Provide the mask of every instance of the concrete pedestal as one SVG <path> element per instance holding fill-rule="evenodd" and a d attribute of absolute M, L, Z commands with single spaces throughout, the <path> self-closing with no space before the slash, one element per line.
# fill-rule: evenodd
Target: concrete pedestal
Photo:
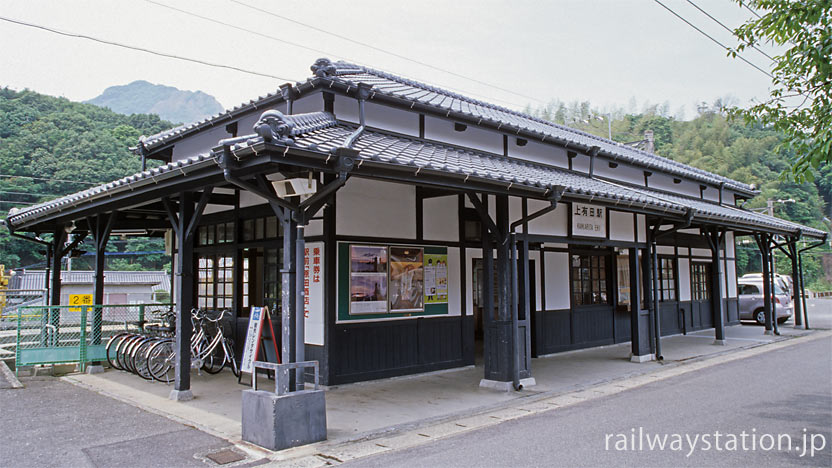
<path fill-rule="evenodd" d="M 634 363 L 641 363 L 648 362 L 656 360 L 655 355 L 655 354 L 636 355 L 631 353 L 630 356 L 630 361 Z"/>
<path fill-rule="evenodd" d="M 479 386 L 482 388 L 486 388 L 501 391 L 507 392 L 513 390 L 513 381 L 499 381 L 487 379 L 481 379 Z M 524 388 L 535 386 L 536 382 L 534 378 L 531 377 L 529 378 L 520 379 L 519 383 Z"/>
<path fill-rule="evenodd" d="M 306 390 L 278 396 L 274 393 L 265 391 L 245 390 L 242 394 L 242 439 L 271 450 L 280 450 L 325 440 L 327 436 L 325 394 L 324 390 Z"/>
<path fill-rule="evenodd" d="M 103 373 L 105 368 L 101 365 L 88 365 L 86 369 L 86 373 L 89 374 L 96 374 Z"/>
<path fill-rule="evenodd" d="M 715 339 L 713 343 L 714 345 L 718 345 L 723 346 L 727 345 L 727 340 L 723 339 Z"/>
<path fill-rule="evenodd" d="M 191 390 L 172 390 L 169 395 L 169 399 L 175 401 L 189 401 L 195 399 Z"/>

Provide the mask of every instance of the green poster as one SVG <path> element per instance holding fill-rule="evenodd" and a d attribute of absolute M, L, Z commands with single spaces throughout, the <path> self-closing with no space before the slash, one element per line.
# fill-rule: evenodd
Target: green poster
<path fill-rule="evenodd" d="M 448 302 L 448 273 L 447 254 L 430 254 L 426 253 L 423 258 L 424 264 L 424 282 L 425 304 L 439 304 Z"/>

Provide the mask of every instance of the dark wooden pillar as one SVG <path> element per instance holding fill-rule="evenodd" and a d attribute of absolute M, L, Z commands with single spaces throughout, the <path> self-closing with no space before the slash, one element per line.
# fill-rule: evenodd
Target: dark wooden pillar
<path fill-rule="evenodd" d="M 102 334 L 102 306 L 104 302 L 104 274 L 106 267 L 105 254 L 110 234 L 116 214 L 112 213 L 110 214 L 101 214 L 87 219 L 90 234 L 93 238 L 95 248 L 94 265 L 93 307 L 91 344 L 97 345 L 101 344 Z"/>
<path fill-rule="evenodd" d="M 715 339 L 714 344 L 725 345 L 725 339 L 724 328 L 725 318 L 724 303 L 722 295 L 722 283 L 721 278 L 724 270 L 723 263 L 720 259 L 720 254 L 724 247 L 724 232 L 720 233 L 716 228 L 707 233 L 712 254 L 712 276 L 711 280 L 712 288 L 712 307 L 715 332 Z"/>
<path fill-rule="evenodd" d="M 52 267 L 51 265 L 52 272 L 50 298 L 49 305 L 56 306 L 60 305 L 61 295 L 61 281 L 62 261 L 64 254 L 64 245 L 67 239 L 67 233 L 62 227 L 54 231 L 52 246 Z"/>
<path fill-rule="evenodd" d="M 193 331 L 191 319 L 191 311 L 195 305 L 194 296 L 194 265 L 192 237 L 188 235 L 188 225 L 194 215 L 193 194 L 186 192 L 182 192 L 179 197 L 179 202 L 177 244 L 178 249 L 176 263 L 176 289 L 179 295 L 176 307 L 176 322 L 175 345 L 176 353 L 174 390 L 173 399 L 186 400 L 192 398 L 190 391 L 190 373 L 191 363 L 190 344 Z"/>
<path fill-rule="evenodd" d="M 803 326 L 802 305 L 800 298 L 801 289 L 800 288 L 800 275 L 797 244 L 799 237 L 794 237 L 789 240 L 787 246 L 789 255 L 791 262 L 791 273 L 793 284 L 793 295 L 795 328 Z"/>
<path fill-rule="evenodd" d="M 770 247 L 770 236 L 767 234 L 759 234 L 755 236 L 761 254 L 762 266 L 762 275 L 764 302 L 765 320 L 765 334 L 773 334 L 772 318 L 772 291 L 770 278 L 771 274 L 770 267 L 770 258 L 771 254 Z"/>
<path fill-rule="evenodd" d="M 509 215 L 508 204 L 508 196 L 498 195 L 496 199 L 496 216 L 495 223 L 498 234 L 496 241 L 497 258 L 495 263 L 496 269 L 497 305 L 494 318 L 486 329 L 484 348 L 484 380 L 499 382 L 512 382 L 513 342 L 513 335 L 511 315 L 512 303 L 511 267 L 510 248 L 508 236 L 508 219 Z"/>
<path fill-rule="evenodd" d="M 632 247 L 629 251 L 630 287 L 631 339 L 631 349 L 632 355 L 631 360 L 635 362 L 643 362 L 651 359 L 651 351 L 649 335 L 649 313 L 646 313 L 642 308 L 643 299 L 641 290 L 642 274 L 642 262 L 640 256 L 640 250 Z"/>
<path fill-rule="evenodd" d="M 283 266 L 281 270 L 281 357 L 283 363 L 296 362 L 296 330 L 297 316 L 293 313 L 296 307 L 297 255 L 296 244 L 298 228 L 297 223 L 290 210 L 284 209 L 282 222 L 283 246 L 282 250 L 283 258 Z M 281 389 L 284 393 L 297 388 L 297 384 L 294 372 L 286 371 L 280 371 L 289 375 L 281 376 L 281 383 L 287 388 Z"/>

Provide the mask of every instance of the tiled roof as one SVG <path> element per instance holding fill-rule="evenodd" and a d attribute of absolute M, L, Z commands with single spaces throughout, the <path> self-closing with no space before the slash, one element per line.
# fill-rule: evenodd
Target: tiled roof
<path fill-rule="evenodd" d="M 101 185 L 29 207 L 18 209 L 13 208 L 8 213 L 7 222 L 13 226 L 33 217 L 38 217 L 74 206 L 78 202 L 109 196 L 118 191 L 125 190 L 131 190 L 135 184 L 148 180 L 153 182 L 180 174 L 186 174 L 193 169 L 216 163 L 213 157 L 207 154 L 203 154 L 176 161 Z"/>
<path fill-rule="evenodd" d="M 727 187 L 744 192 L 755 192 L 751 186 L 701 169 L 696 168 L 620 143 L 502 107 L 471 98 L 436 87 L 381 71 L 344 62 L 334 62 L 338 79 L 347 81 L 356 85 L 360 83 L 370 84 L 374 93 L 383 94 L 415 103 L 419 103 L 466 116 L 475 121 L 489 121 L 505 127 L 531 132 L 541 137 L 587 148 L 598 146 L 601 152 L 613 158 L 630 162 L 653 169 L 691 178 L 713 184 L 724 182 Z"/>
<path fill-rule="evenodd" d="M 576 147 L 599 147 L 602 153 L 614 159 L 627 161 L 640 166 L 713 184 L 725 183 L 728 188 L 753 196 L 757 192 L 749 185 L 623 144 L 502 107 L 468 97 L 430 85 L 374 69 L 339 61 L 333 63 L 321 58 L 312 68 L 317 75 L 302 83 L 298 83 L 298 92 L 304 92 L 314 89 L 316 81 L 336 79 L 353 86 L 363 83 L 372 85 L 373 96 L 377 94 L 434 107 L 441 113 L 454 114 L 476 123 L 486 121 L 506 130 L 522 131 L 537 135 L 542 139 L 556 141 Z M 282 101 L 284 96 L 280 92 L 265 95 L 205 120 L 182 126 L 143 139 L 142 143 L 149 149 L 159 147 L 172 139 L 231 118 L 237 114 Z"/>
<path fill-rule="evenodd" d="M 162 289 L 170 290 L 170 275 L 163 271 L 105 271 L 104 285 L 127 285 L 132 284 L 161 286 Z M 45 279 L 45 270 L 23 270 L 13 275 L 10 287 L 13 289 L 34 290 L 43 288 Z M 74 271 L 61 271 L 61 284 L 92 284 L 94 280 L 94 271 Z"/>
<path fill-rule="evenodd" d="M 365 161 L 413 168 L 413 177 L 421 172 L 447 175 L 461 181 L 471 180 L 498 185 L 509 191 L 523 186 L 541 189 L 563 187 L 566 200 L 593 199 L 623 207 L 636 207 L 677 215 L 693 208 L 695 220 L 728 223 L 753 229 L 762 227 L 781 232 L 796 233 L 799 228 L 810 237 L 823 237 L 825 232 L 752 212 L 703 200 L 618 183 L 589 176 L 583 173 L 470 149 L 367 128 L 356 140 L 353 147 L 358 151 L 358 168 Z M 271 143 L 290 149 L 295 148 L 327 155 L 343 145 L 357 129 L 356 125 L 337 121 L 332 114 L 320 112 L 287 116 L 275 111 L 267 111 L 256 127 L 257 134 L 235 139 L 231 150 L 242 158 L 250 146 L 264 141 L 264 136 Z M 218 155 L 202 155 L 172 163 L 85 191 L 18 211 L 8 216 L 13 225 L 30 218 L 36 219 L 51 212 L 95 199 L 117 190 L 132 189 L 151 184 L 163 177 L 185 177 L 194 167 L 215 165 Z"/>

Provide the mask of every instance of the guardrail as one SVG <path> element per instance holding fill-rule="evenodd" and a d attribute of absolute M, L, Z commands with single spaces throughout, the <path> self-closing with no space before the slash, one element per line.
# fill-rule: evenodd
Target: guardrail
<path fill-rule="evenodd" d="M 18 319 L 18 315 L 22 306 L 41 306 L 46 304 L 46 289 L 0 289 L 0 359 L 10 359 L 15 357 L 16 335 L 16 331 Z"/>
<path fill-rule="evenodd" d="M 16 314 L 17 323 L 16 332 L 15 361 L 17 367 L 42 364 L 79 363 L 81 371 L 85 371 L 86 363 L 106 360 L 106 344 L 110 337 L 122 331 L 141 331 L 149 320 L 159 319 L 172 308 L 172 304 L 128 304 L 122 305 L 44 306 L 21 306 Z"/>
<path fill-rule="evenodd" d="M 318 361 L 306 361 L 282 364 L 262 361 L 255 361 L 253 364 L 254 369 L 252 381 L 252 389 L 256 391 L 257 387 L 256 369 L 262 369 L 273 370 L 275 378 L 275 389 L 274 393 L 278 395 L 284 395 L 291 392 L 289 389 L 289 371 L 298 369 L 314 368 L 314 389 L 319 390 L 319 365 Z"/>

